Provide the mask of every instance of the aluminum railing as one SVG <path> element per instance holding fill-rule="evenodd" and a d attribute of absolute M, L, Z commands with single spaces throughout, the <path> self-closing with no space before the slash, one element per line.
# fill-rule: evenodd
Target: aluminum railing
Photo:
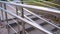
<path fill-rule="evenodd" d="M 23 4 L 19 4 L 11 2 L 7 2 L 1 1 L 0 2 L 8 4 L 14 5 L 26 8 L 30 8 L 34 9 L 41 10 L 49 12 L 60 13 L 60 10 L 53 9 L 44 7 L 37 6 L 29 5 Z"/>
<path fill-rule="evenodd" d="M 50 9 L 51 8 L 40 7 L 40 8 L 36 6 L 32 6 L 34 7 L 32 8 L 43 10 L 46 9 L 45 11 L 49 12 L 53 12 L 58 13 L 60 12 L 60 10 Z M 60 27 L 57 26 L 43 18 L 37 15 L 26 9 L 23 9 L 30 13 L 34 15 L 43 20 L 56 27 L 60 29 Z M 32 5 L 29 5 L 28 7 L 30 7 L 31 9 Z M 37 8 L 35 8 L 35 7 L 36 7 Z M 27 7 L 27 6 L 26 6 L 26 7 Z"/>
<path fill-rule="evenodd" d="M 41 30 L 49 34 L 53 34 L 52 33 L 46 30 L 36 23 L 33 23 L 28 20 L 25 19 L 21 17 L 16 15 L 17 14 L 14 14 L 11 12 L 0 7 L 0 9 L 1 9 L 6 12 L 12 15 L 12 16 L 17 17 L 17 18 L 22 20 L 27 23 L 39 29 L 40 30 Z"/>
<path fill-rule="evenodd" d="M 4 1 L 0 1 L 0 3 L 4 4 L 5 3 L 5 4 L 10 4 L 10 5 L 19 6 L 19 7 L 23 7 L 23 8 L 32 8 L 32 9 L 42 10 L 47 12 L 54 12 L 54 13 L 59 13 L 60 14 L 60 10 L 55 10 L 56 9 L 46 8 L 47 7 L 33 6 L 33 5 L 17 4 L 17 3 L 12 3 L 12 2 L 4 2 Z M 23 18 L 9 11 L 0 7 L 1 10 L 3 10 L 3 12 L 5 12 L 15 17 L 19 18 L 21 20 L 39 29 L 39 30 L 41 30 L 49 34 L 54 34 L 41 27 L 40 25 L 39 25 L 30 19 L 32 21 L 31 23 L 29 20 Z M 28 12 L 40 18 L 41 19 L 45 21 L 48 22 L 48 21 L 47 21 L 42 18 L 41 17 L 36 15 L 37 14 L 31 13 L 31 12 Z M 60 27 L 58 27 L 56 26 L 58 28 L 60 29 Z M 49 24 L 52 24 L 49 22 Z M 52 25 L 55 26 L 55 25 Z M 25 9 L 26 10 L 26 9 Z M 25 16 L 26 17 L 26 16 Z M 28 17 L 27 17 L 28 18 Z M 33 23 L 32 23 L 33 22 Z"/>

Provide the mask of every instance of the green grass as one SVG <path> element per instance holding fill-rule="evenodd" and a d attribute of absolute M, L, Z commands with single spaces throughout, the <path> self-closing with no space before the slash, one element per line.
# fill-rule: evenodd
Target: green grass
<path fill-rule="evenodd" d="M 52 6 L 52 7 L 60 8 L 60 6 L 54 5 L 54 4 L 48 4 L 48 3 L 39 0 L 24 0 L 29 2 L 26 2 L 27 4 L 30 4 L 30 5 L 36 5 L 36 6 L 44 6 L 44 7 L 49 7 L 50 6 L 51 7 Z M 45 1 L 48 1 L 54 3 L 54 0 L 45 0 Z M 30 1 L 30 2 L 29 1 Z M 35 2 L 34 2 L 35 1 Z M 41 3 L 42 3 L 42 4 Z M 48 5 L 48 6 L 47 6 Z"/>
<path fill-rule="evenodd" d="M 14 0 L 9 0 L 12 1 Z"/>

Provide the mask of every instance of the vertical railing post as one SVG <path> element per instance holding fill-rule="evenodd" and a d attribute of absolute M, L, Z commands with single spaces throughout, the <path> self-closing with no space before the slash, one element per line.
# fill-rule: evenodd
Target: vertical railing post
<path fill-rule="evenodd" d="M 19 22 L 17 17 L 17 21 L 18 29 L 18 34 L 20 34 L 20 27 Z M 16 13 L 18 16 L 18 9 L 16 5 Z"/>
<path fill-rule="evenodd" d="M 8 21 L 8 17 L 6 11 L 5 13 L 5 18 L 7 19 L 5 19 L 7 23 L 7 26 L 6 27 L 8 32 L 6 33 L 9 34 L 9 30 Z M 7 11 L 6 5 L 4 2 L 4 9 L 6 9 Z"/>
<path fill-rule="evenodd" d="M 1 8 L 1 20 L 4 20 L 3 10 Z M 4 7 L 1 5 L 4 3 L 0 3 L 0 7 Z"/>
<path fill-rule="evenodd" d="M 1 10 L 0 21 L 0 29 L 3 25 L 1 21 L 3 20 L 3 10 Z M 2 3 L 0 1 L 0 7 L 2 7 Z"/>
<path fill-rule="evenodd" d="M 25 31 L 25 24 L 22 20 L 22 34 L 26 34 Z M 22 15 L 21 15 L 23 19 L 24 17 L 24 11 L 22 7 L 21 10 L 22 8 L 22 13 L 21 11 Z M 23 4 L 23 1 L 24 0 L 19 0 L 22 1 L 21 4 Z"/>

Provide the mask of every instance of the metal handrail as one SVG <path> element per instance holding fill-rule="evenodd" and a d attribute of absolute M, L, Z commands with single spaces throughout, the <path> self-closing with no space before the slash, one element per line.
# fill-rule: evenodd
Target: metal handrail
<path fill-rule="evenodd" d="M 43 18 L 40 16 L 39 16 L 36 14 L 30 11 L 25 8 L 23 8 L 24 10 L 32 14 L 40 19 L 41 19 L 50 24 L 53 26 L 58 28 L 59 30 L 60 28 L 60 27 L 59 27 L 56 25 Z M 24 16 L 28 19 L 29 19 L 25 14 Z M 13 6 L 12 9 L 14 9 Z M 21 13 L 20 11 L 19 13 Z M 10 5 L 10 7 L 11 7 L 11 6 Z M 31 19 L 30 20 L 31 22 Z"/>
<path fill-rule="evenodd" d="M 2 3 L 4 3 L 13 5 L 22 7 L 26 8 L 30 8 L 34 9 L 41 10 L 49 12 L 59 13 L 60 15 L 60 10 L 53 9 L 44 7 L 36 6 L 23 4 L 19 4 L 11 2 L 8 2 L 0 1 Z M 16 15 L 17 14 L 11 13 L 11 12 L 0 7 L 0 9 L 1 9 L 10 14 L 13 16 L 18 18 L 31 25 L 45 32 L 49 34 L 53 34 L 52 33 L 46 30 L 36 23 L 34 23 L 34 24 L 26 19 L 23 18 Z M 40 18 L 44 20 L 44 19 L 38 16 Z M 51 24 L 51 23 L 50 22 L 50 24 Z M 56 25 L 56 27 L 57 27 L 57 26 Z"/>
<path fill-rule="evenodd" d="M 25 10 L 30 13 L 39 18 L 40 19 L 41 19 L 46 22 L 54 26 L 54 27 L 58 27 L 56 28 L 60 29 L 60 27 L 52 23 L 45 19 L 40 16 L 39 16 L 36 14 L 24 8 L 24 10 Z"/>
<path fill-rule="evenodd" d="M 10 2 L 8 2 L 0 1 L 2 3 L 10 4 L 13 5 L 22 7 L 26 8 L 30 8 L 34 9 L 41 10 L 49 12 L 60 13 L 60 10 L 53 9 L 44 7 L 39 6 L 35 6 L 31 5 L 21 4 Z"/>
<path fill-rule="evenodd" d="M 13 13 L 0 7 L 0 9 L 1 9 L 5 12 L 6 12 L 11 15 L 18 18 L 19 19 L 20 19 L 29 24 L 39 29 L 40 30 L 41 30 L 49 34 L 54 34 L 46 30 L 36 23 L 33 23 L 29 21 L 28 20 L 16 15 L 16 14 Z"/>
<path fill-rule="evenodd" d="M 43 5 L 44 6 L 46 6 L 52 8 L 56 8 L 57 10 L 57 8 L 50 5 L 45 4 L 47 3 L 42 2 L 38 2 L 33 0 L 34 1 L 19 1 L 15 3 L 17 3 L 26 2 L 24 3 L 29 2 L 31 2 Z M 55 4 L 51 2 L 49 2 L 49 4 L 57 5 L 58 7 L 58 4 Z M 48 3 L 48 1 L 46 2 Z M 10 2 L 10 1 L 9 0 L 9 2 Z"/>

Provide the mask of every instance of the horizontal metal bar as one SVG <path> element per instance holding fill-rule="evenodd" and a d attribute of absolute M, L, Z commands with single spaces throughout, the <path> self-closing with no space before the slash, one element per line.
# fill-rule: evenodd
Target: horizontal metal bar
<path fill-rule="evenodd" d="M 1 9 L 5 12 L 6 12 L 11 15 L 18 18 L 18 19 L 22 20 L 27 23 L 39 29 L 40 30 L 41 30 L 46 33 L 49 34 L 54 34 L 46 30 L 36 23 L 33 23 L 29 21 L 28 20 L 16 15 L 16 14 L 13 13 L 0 7 L 0 9 Z"/>
<path fill-rule="evenodd" d="M 26 11 L 32 14 L 41 19 L 54 26 L 54 27 L 58 27 L 56 28 L 60 29 L 60 27 L 59 27 L 54 24 L 43 18 L 34 13 L 33 13 L 30 11 L 24 8 L 23 7 L 24 11 Z M 26 18 L 33 22 L 33 20 L 32 20 L 28 17 L 25 15 L 24 15 Z M 13 6 L 12 9 L 14 9 Z M 21 13 L 20 11 L 19 13 Z M 10 7 L 11 7 L 11 6 L 10 5 Z"/>
<path fill-rule="evenodd" d="M 49 12 L 59 13 L 60 15 L 60 10 L 58 10 L 50 8 L 43 7 L 39 6 L 35 6 L 31 5 L 21 4 L 10 2 L 8 2 L 0 1 L 2 3 L 11 4 L 16 6 L 16 5 L 21 7 L 30 8 L 34 9 L 41 10 Z"/>
<path fill-rule="evenodd" d="M 24 8 L 24 10 L 30 13 L 39 18 L 52 25 L 55 27 L 58 27 L 56 28 L 60 29 L 60 27 L 59 27 L 52 23 L 45 19 L 40 16 L 36 15 L 38 14 L 33 13 L 30 11 Z"/>
<path fill-rule="evenodd" d="M 60 27 L 59 27 L 52 23 L 48 21 L 48 23 L 46 19 L 43 18 L 42 20 L 45 19 L 43 20 L 47 22 L 47 23 L 51 24 L 55 27 L 59 28 L 60 30 Z M 26 18 L 35 23 L 34 21 L 25 15 L 24 15 Z M 24 8 L 24 11 L 26 11 L 32 14 L 32 12 Z M 12 9 L 14 9 L 13 6 Z M 19 13 L 21 13 L 20 10 Z M 38 19 L 40 17 L 39 15 Z M 11 6 L 10 5 L 10 7 L 11 7 Z M 33 14 L 34 16 L 34 13 Z M 36 16 L 36 15 L 35 14 L 35 16 Z M 41 18 L 42 18 L 42 17 L 41 16 Z"/>
<path fill-rule="evenodd" d="M 23 9 L 28 12 L 41 19 L 54 26 L 54 27 L 58 27 L 56 28 L 60 29 L 60 27 L 59 27 L 54 24 L 43 18 L 34 13 L 33 13 L 30 11 L 24 8 Z M 9 8 L 10 6 L 13 10 L 14 8 L 9 5 Z"/>
<path fill-rule="evenodd" d="M 8 24 L 9 27 L 15 32 L 17 33 L 15 34 L 18 34 L 18 32 L 12 27 Z"/>

